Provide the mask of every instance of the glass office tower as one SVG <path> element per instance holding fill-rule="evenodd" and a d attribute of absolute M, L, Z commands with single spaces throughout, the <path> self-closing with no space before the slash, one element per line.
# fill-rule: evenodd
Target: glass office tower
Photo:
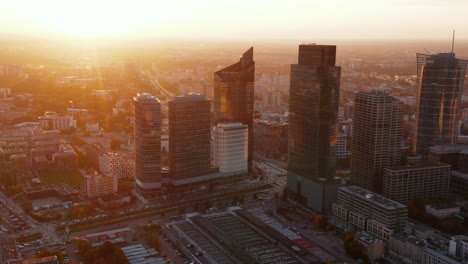
<path fill-rule="evenodd" d="M 144 93 L 134 97 L 134 112 L 135 116 L 134 133 L 136 150 L 135 151 L 135 179 L 138 190 L 145 196 L 154 196 L 160 194 L 161 190 L 161 144 L 160 121 L 160 102 L 156 97 L 150 94 Z"/>
<path fill-rule="evenodd" d="M 427 158 L 430 147 L 440 144 L 452 144 L 457 143 L 457 129 L 465 74 L 468 61 L 457 59 L 454 53 L 441 53 L 433 55 L 421 54 L 417 54 L 418 95 L 417 100 L 416 128 L 413 143 L 413 153 L 420 155 L 424 158 Z"/>
<path fill-rule="evenodd" d="M 289 120 L 289 145 L 288 176 L 287 185 L 292 198 L 317 211 L 326 212 L 330 210 L 332 204 L 336 197 L 337 187 L 335 172 L 336 154 L 335 147 L 337 139 L 336 130 L 339 99 L 340 76 L 341 68 L 335 65 L 336 57 L 336 46 L 326 45 L 305 44 L 299 46 L 299 63 L 291 65 Z"/>
<path fill-rule="evenodd" d="M 253 122 L 254 100 L 255 63 L 253 60 L 253 47 L 243 54 L 239 62 L 225 68 L 214 73 L 214 125 L 227 122 L 237 122 L 248 125 L 248 162 L 249 172 L 252 168 L 253 150 Z"/>
<path fill-rule="evenodd" d="M 194 94 L 189 95 L 177 96 L 169 102 L 169 157 L 170 181 L 175 186 L 184 184 L 183 180 L 205 175 L 209 174 L 211 165 L 210 160 L 210 101 L 205 99 L 204 95 Z"/>

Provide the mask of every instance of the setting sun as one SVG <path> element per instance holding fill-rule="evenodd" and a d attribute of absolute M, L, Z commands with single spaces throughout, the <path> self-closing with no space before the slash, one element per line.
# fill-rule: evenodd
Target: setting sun
<path fill-rule="evenodd" d="M 26 10 L 22 9 L 19 3 L 13 5 L 22 11 L 20 19 L 24 20 L 15 25 L 22 28 L 31 27 L 36 31 L 44 31 L 49 33 L 79 37 L 115 36 L 137 31 L 143 28 L 149 23 L 153 23 L 158 21 L 157 11 L 151 6 L 144 3 L 136 4 L 128 2 L 118 1 L 91 1 L 87 0 L 83 1 L 66 1 L 48 0 L 50 1 L 32 2 L 27 4 L 31 7 Z M 159 12 L 164 5 L 159 5 Z"/>
<path fill-rule="evenodd" d="M 419 5 L 417 0 L 409 2 L 401 0 L 390 0 L 374 1 L 370 0 L 350 1 L 339 0 L 323 1 L 309 0 L 281 1 L 276 0 L 236 1 L 222 0 L 218 1 L 204 0 L 193 1 L 185 0 L 163 1 L 137 0 L 130 1 L 118 0 L 113 1 L 105 0 L 93 1 L 89 0 L 75 1 L 46 0 L 40 1 L 22 0 L 3 2 L 0 11 L 0 29 L 6 32 L 60 35 L 89 38 L 113 36 L 118 37 L 126 36 L 176 38 L 220 38 L 289 39 L 319 38 L 326 39 L 350 39 L 361 38 L 374 39 L 403 38 L 424 38 L 447 39 L 447 29 L 456 28 L 461 37 L 466 31 L 466 2 L 457 0 L 449 1 L 443 4 L 433 1 Z M 442 20 L 434 20 L 422 14 L 440 13 L 452 14 Z M 415 20 L 426 26 L 417 30 L 403 25 L 414 23 Z"/>

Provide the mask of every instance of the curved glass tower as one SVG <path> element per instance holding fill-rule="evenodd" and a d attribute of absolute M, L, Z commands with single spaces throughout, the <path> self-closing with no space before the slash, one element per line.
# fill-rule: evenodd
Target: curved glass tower
<path fill-rule="evenodd" d="M 413 145 L 413 153 L 420 155 L 424 158 L 427 158 L 430 147 L 440 144 L 453 144 L 457 142 L 457 127 L 465 74 L 468 61 L 464 60 L 456 59 L 454 53 L 440 53 L 435 55 L 421 54 L 417 54 L 418 96 L 417 101 L 416 127 Z"/>
<path fill-rule="evenodd" d="M 248 162 L 249 172 L 252 168 L 253 138 L 253 122 L 254 100 L 255 63 L 253 60 L 253 46 L 243 54 L 239 62 L 214 73 L 214 125 L 227 122 L 239 122 L 248 125 Z"/>

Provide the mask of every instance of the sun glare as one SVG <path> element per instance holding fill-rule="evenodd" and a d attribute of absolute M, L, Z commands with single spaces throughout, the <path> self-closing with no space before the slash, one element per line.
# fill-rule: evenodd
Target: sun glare
<path fill-rule="evenodd" d="M 49 0 L 47 5 L 35 5 L 35 8 L 25 14 L 31 21 L 36 22 L 37 26 L 42 29 L 53 33 L 72 36 L 81 37 L 115 36 L 132 32 L 142 27 L 147 24 L 149 19 L 155 22 L 153 11 L 142 3 L 138 4 L 127 1 L 109 1 L 105 0 L 95 1 L 86 0 L 80 1 L 57 1 Z"/>

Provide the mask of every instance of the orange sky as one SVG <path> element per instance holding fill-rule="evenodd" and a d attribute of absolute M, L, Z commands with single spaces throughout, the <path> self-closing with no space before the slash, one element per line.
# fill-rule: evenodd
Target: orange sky
<path fill-rule="evenodd" d="M 129 1 L 113 0 L 12 0 L 2 2 L 0 10 L 0 32 L 39 35 L 49 34 L 88 38 L 112 36 L 121 36 L 125 38 L 145 36 L 159 38 L 205 38 L 262 40 L 267 39 L 288 39 L 300 41 L 336 39 L 450 39 L 453 28 L 457 29 L 457 39 L 468 39 L 468 0 L 462 0 L 318 0 L 239 0 L 235 1 L 221 0 L 133 0 Z"/>

